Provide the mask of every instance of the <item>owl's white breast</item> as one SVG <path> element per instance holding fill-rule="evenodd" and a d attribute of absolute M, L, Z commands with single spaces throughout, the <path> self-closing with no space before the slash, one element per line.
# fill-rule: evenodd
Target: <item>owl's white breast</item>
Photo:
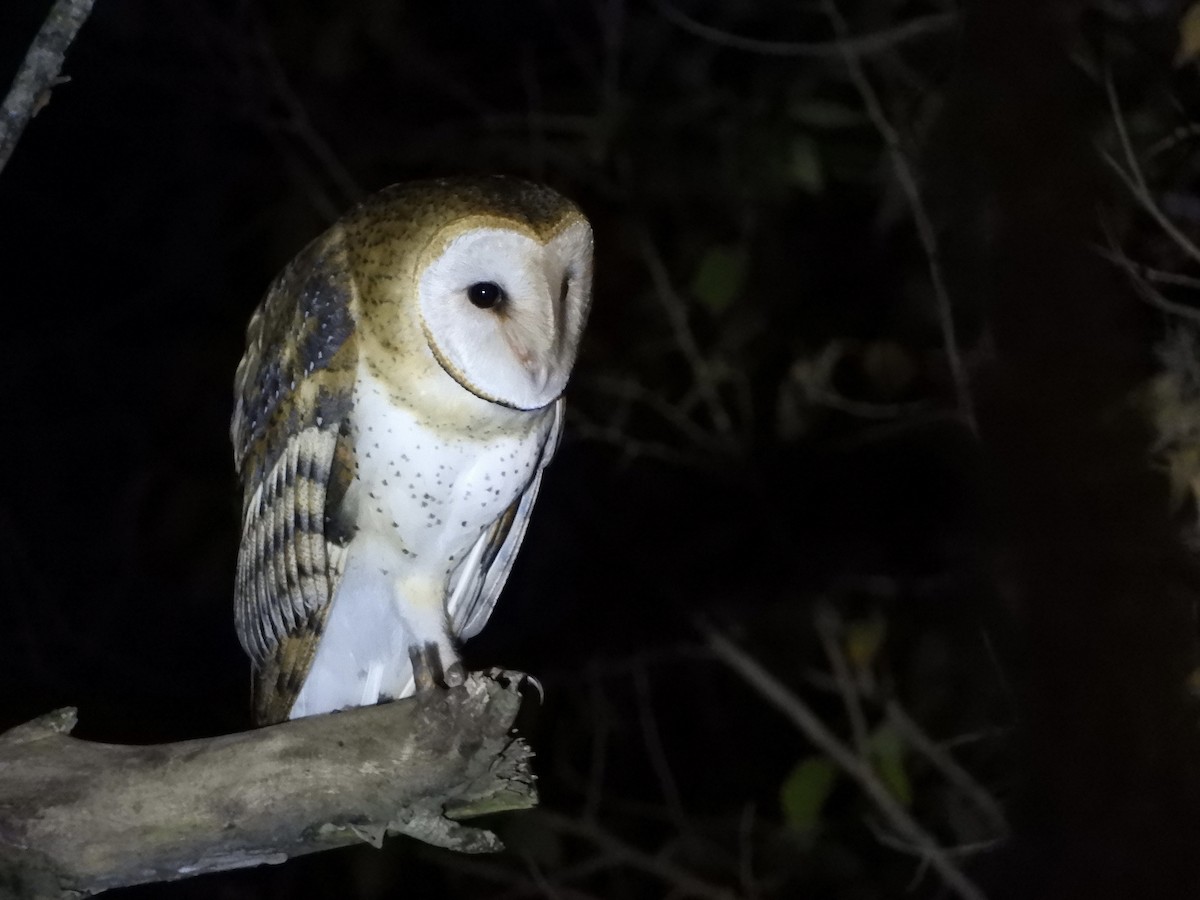
<path fill-rule="evenodd" d="M 449 379 L 408 395 L 418 401 L 407 405 L 363 364 L 359 367 L 350 426 L 356 461 L 355 476 L 346 494 L 345 511 L 357 531 L 348 548 L 348 565 L 335 595 L 310 673 L 290 715 L 296 717 L 405 695 L 413 689 L 408 647 L 432 641 L 442 646 L 444 664 L 456 658 L 447 637 L 446 595 L 450 576 L 485 531 L 520 497 L 535 475 L 543 447 L 553 423 L 553 408 L 519 413 L 476 398 Z M 430 419 L 440 408 L 448 411 L 443 420 Z"/>
<path fill-rule="evenodd" d="M 446 577 L 478 538 L 521 494 L 534 476 L 551 421 L 548 410 L 518 413 L 476 398 L 448 379 L 428 387 L 419 404 L 401 405 L 385 383 L 360 366 L 351 424 L 357 468 L 347 500 L 359 532 L 370 532 L 394 551 L 394 563 L 405 570 L 437 577 Z M 450 422 L 430 422 L 428 410 L 456 410 Z"/>

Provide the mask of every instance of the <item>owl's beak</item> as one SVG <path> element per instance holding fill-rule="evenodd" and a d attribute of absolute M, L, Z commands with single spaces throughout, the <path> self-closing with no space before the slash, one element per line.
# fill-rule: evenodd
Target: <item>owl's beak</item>
<path fill-rule="evenodd" d="M 506 329 L 505 334 L 506 342 L 523 369 L 528 373 L 531 382 L 537 391 L 545 390 L 551 376 L 551 367 L 546 360 L 546 353 L 531 349 L 526 341 Z"/>

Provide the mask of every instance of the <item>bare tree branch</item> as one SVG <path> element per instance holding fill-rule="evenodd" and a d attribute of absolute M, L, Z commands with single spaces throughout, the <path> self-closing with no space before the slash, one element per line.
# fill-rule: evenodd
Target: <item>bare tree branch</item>
<path fill-rule="evenodd" d="M 953 757 L 946 748 L 935 743 L 896 699 L 890 699 L 885 707 L 888 720 L 903 739 L 934 765 L 953 786 L 985 815 L 996 836 L 995 841 L 1009 836 L 1009 827 L 1005 813 L 994 797 L 968 772 Z"/>
<path fill-rule="evenodd" d="M 868 729 L 864 712 L 856 683 L 842 647 L 844 624 L 834 607 L 827 601 L 822 600 L 818 603 L 814 619 L 816 631 L 826 655 L 851 726 L 854 749 L 861 760 L 869 757 Z"/>
<path fill-rule="evenodd" d="M 714 653 L 764 698 L 783 713 L 811 742 L 855 782 L 896 832 L 909 842 L 940 876 L 950 892 L 964 900 L 984 900 L 985 895 L 967 876 L 935 838 L 901 805 L 869 764 L 831 731 L 802 699 L 768 672 L 751 656 L 722 634 L 701 623 L 701 629 Z"/>
<path fill-rule="evenodd" d="M 69 737 L 76 711 L 63 709 L 0 735 L 0 886 L 18 886 L 17 896 L 56 897 L 148 882 L 174 880 L 209 872 L 282 862 L 290 857 L 366 841 L 379 847 L 385 834 L 405 834 L 436 845 L 466 852 L 498 851 L 502 845 L 493 833 L 457 824 L 457 819 L 534 806 L 536 802 L 528 745 L 511 733 L 520 702 L 516 673 L 474 674 L 463 686 L 430 696 L 298 720 L 249 732 L 156 746 L 121 746 L 88 742 Z"/>
<path fill-rule="evenodd" d="M 937 303 L 939 322 L 946 354 L 957 397 L 958 411 L 973 432 L 978 430 L 968 375 L 960 352 L 952 305 L 942 268 L 940 247 L 936 232 L 920 191 L 916 174 L 903 149 L 899 133 L 887 117 L 880 99 L 865 71 L 861 59 L 862 51 L 856 47 L 845 19 L 834 0 L 822 0 L 822 6 L 835 32 L 836 40 L 851 80 L 863 101 L 868 116 L 882 138 L 888 151 L 897 180 L 908 204 L 918 237 L 927 259 L 928 272 Z"/>
<path fill-rule="evenodd" d="M 843 52 L 840 42 L 830 41 L 806 42 L 790 42 L 756 39 L 734 34 L 705 24 L 690 17 L 666 0 L 654 0 L 654 5 L 663 17 L 687 33 L 721 46 L 767 56 L 824 58 L 835 57 Z M 948 29 L 958 23 L 959 17 L 954 13 L 940 13 L 914 18 L 895 27 L 855 38 L 848 44 L 852 52 L 861 55 L 885 51 L 905 42 Z"/>
<path fill-rule="evenodd" d="M 680 834 L 688 832 L 688 819 L 680 792 L 666 753 L 654 711 L 650 682 L 644 667 L 635 667 L 632 674 L 639 719 L 649 761 L 658 779 L 664 800 Z"/>
<path fill-rule="evenodd" d="M 0 110 L 0 172 L 5 167 L 28 122 L 48 101 L 50 91 L 57 81 L 67 50 L 90 13 L 94 0 L 57 0 L 29 48 Z"/>
<path fill-rule="evenodd" d="M 1124 254 L 1113 235 L 1108 233 L 1110 248 L 1097 247 L 1097 251 L 1103 258 L 1118 265 L 1125 271 L 1138 297 L 1149 305 L 1155 307 L 1168 314 L 1189 320 L 1194 323 L 1200 322 L 1200 309 L 1183 303 L 1176 302 L 1168 298 L 1151 283 L 1155 281 L 1192 287 L 1187 281 L 1187 276 L 1177 276 L 1156 270 L 1135 262 Z"/>
<path fill-rule="evenodd" d="M 572 835 L 588 842 L 619 864 L 625 865 L 656 877 L 672 887 L 674 896 L 702 898 L 702 900 L 735 900 L 736 896 L 732 891 L 709 883 L 666 859 L 651 855 L 619 839 L 595 823 L 577 820 L 561 814 L 542 810 L 536 814 L 538 821 L 562 833 Z"/>
<path fill-rule="evenodd" d="M 660 302 L 669 320 L 676 344 L 691 368 L 696 387 L 703 399 L 720 443 L 730 448 L 737 447 L 733 422 L 720 396 L 717 379 L 712 363 L 703 353 L 688 321 L 686 306 L 673 287 L 666 265 L 647 231 L 640 235 L 639 244 L 642 256 L 653 282 L 655 296 Z"/>
<path fill-rule="evenodd" d="M 1107 73 L 1105 80 L 1106 91 L 1125 164 L 1124 166 L 1105 150 L 1100 151 L 1101 158 L 1115 173 L 1146 213 L 1150 215 L 1168 237 L 1194 262 L 1200 262 L 1200 247 L 1179 229 L 1157 204 L 1148 186 L 1128 132 L 1111 73 Z"/>
<path fill-rule="evenodd" d="M 317 173 L 308 173 L 315 207 L 331 222 L 336 220 L 341 210 L 363 199 L 366 193 L 316 126 L 304 103 L 295 90 L 263 24 L 259 19 L 255 24 L 250 53 L 266 77 L 274 95 L 287 114 L 276 124 L 282 131 L 295 137 L 311 156 L 315 166 L 311 162 L 297 158 L 294 163 L 301 169 L 316 169 Z M 339 193 L 336 198 L 330 197 L 321 182 L 319 173 L 323 173 Z"/>

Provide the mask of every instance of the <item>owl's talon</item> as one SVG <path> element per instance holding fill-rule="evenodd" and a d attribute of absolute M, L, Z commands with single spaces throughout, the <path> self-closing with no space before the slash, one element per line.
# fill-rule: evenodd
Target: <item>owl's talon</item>
<path fill-rule="evenodd" d="M 525 679 L 537 690 L 539 697 L 539 705 L 544 705 L 545 701 L 545 691 L 542 684 L 539 679 L 531 675 L 526 674 Z"/>
<path fill-rule="evenodd" d="M 438 688 L 441 674 L 440 656 L 434 643 L 427 643 L 423 645 L 413 645 L 409 647 L 409 655 L 412 667 L 415 691 L 419 695 L 427 695 Z"/>
<path fill-rule="evenodd" d="M 455 655 L 449 666 L 445 666 L 445 662 L 438 644 L 434 642 L 427 642 L 422 645 L 414 645 L 409 647 L 409 655 L 412 666 L 415 692 L 418 696 L 427 695 L 434 691 L 458 687 L 465 683 L 466 673 L 462 664 Z"/>

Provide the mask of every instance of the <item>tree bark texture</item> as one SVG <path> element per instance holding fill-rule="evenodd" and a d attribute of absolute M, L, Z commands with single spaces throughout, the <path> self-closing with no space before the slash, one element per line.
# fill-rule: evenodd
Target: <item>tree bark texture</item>
<path fill-rule="evenodd" d="M 119 746 L 82 741 L 68 736 L 76 717 L 73 709 L 60 710 L 0 735 L 0 897 L 58 897 L 286 860 L 293 856 L 365 841 L 379 845 L 385 834 L 406 834 L 432 844 L 466 852 L 496 851 L 502 846 L 493 833 L 459 824 L 457 819 L 536 805 L 529 747 L 511 732 L 520 705 L 519 674 L 472 674 L 465 685 L 424 697 L 303 719 L 243 733 L 156 746 Z"/>

